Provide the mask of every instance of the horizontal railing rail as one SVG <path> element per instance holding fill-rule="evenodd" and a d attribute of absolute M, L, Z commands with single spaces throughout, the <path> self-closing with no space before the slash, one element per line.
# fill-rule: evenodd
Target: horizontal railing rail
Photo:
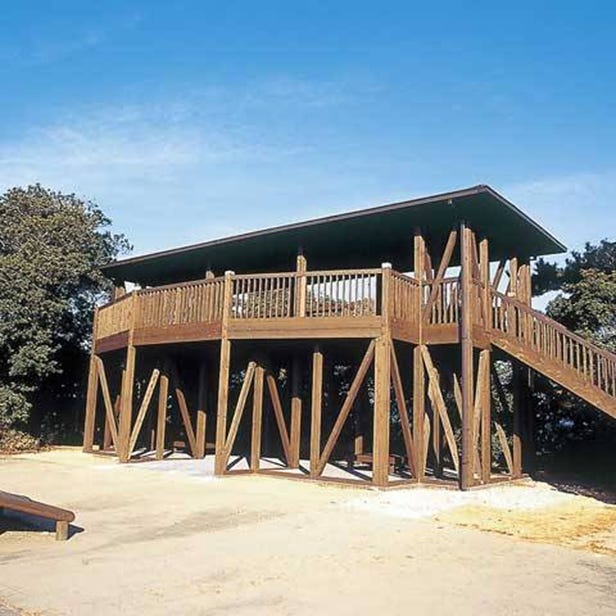
<path fill-rule="evenodd" d="M 224 288 L 224 279 L 218 278 L 195 281 L 162 287 L 151 288 L 137 291 L 137 315 L 135 321 L 135 328 L 156 327 L 168 327 L 176 325 L 193 324 L 201 324 L 216 321 L 222 319 L 222 312 Z"/>
<path fill-rule="evenodd" d="M 97 338 L 102 338 L 112 336 L 127 331 L 131 328 L 133 323 L 134 308 L 133 293 L 124 295 L 103 307 L 97 311 L 96 324 L 95 330 Z"/>

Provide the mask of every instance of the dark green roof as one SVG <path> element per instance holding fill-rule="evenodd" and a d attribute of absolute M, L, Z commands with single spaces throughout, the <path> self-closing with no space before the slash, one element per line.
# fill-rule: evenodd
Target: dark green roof
<path fill-rule="evenodd" d="M 391 262 L 396 270 L 411 271 L 413 251 L 412 239 L 415 228 L 420 228 L 431 251 L 438 255 L 450 231 L 464 221 L 481 237 L 489 238 L 491 260 L 515 256 L 522 258 L 565 252 L 566 247 L 544 229 L 489 186 L 480 185 L 470 188 L 281 226 L 126 259 L 107 265 L 103 270 L 116 281 L 129 281 L 152 285 L 202 278 L 208 268 L 219 274 L 228 269 L 240 273 L 287 271 L 295 269 L 295 258 L 300 250 L 307 256 L 309 269 L 377 267 L 383 262 Z"/>

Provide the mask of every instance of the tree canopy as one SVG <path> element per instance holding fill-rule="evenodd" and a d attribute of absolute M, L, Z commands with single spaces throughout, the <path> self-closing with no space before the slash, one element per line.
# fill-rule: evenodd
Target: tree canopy
<path fill-rule="evenodd" d="M 41 400 L 47 384 L 54 376 L 71 374 L 86 356 L 90 339 L 93 308 L 109 289 L 110 284 L 100 271 L 101 266 L 130 248 L 125 236 L 110 232 L 110 221 L 95 203 L 45 188 L 37 184 L 23 188 L 12 188 L 0 196 L 0 425 L 24 425 L 29 420 L 35 399 Z M 74 395 L 75 387 L 67 387 L 65 378 L 65 395 Z"/>

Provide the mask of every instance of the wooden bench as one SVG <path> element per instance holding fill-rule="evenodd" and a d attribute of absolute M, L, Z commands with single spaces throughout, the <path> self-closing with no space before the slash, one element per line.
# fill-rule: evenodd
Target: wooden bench
<path fill-rule="evenodd" d="M 6 492 L 0 490 L 0 514 L 5 509 L 28 514 L 56 521 L 56 540 L 66 540 L 68 537 L 68 531 L 69 523 L 75 519 L 75 514 L 71 511 L 67 510 L 33 500 L 27 497 Z"/>

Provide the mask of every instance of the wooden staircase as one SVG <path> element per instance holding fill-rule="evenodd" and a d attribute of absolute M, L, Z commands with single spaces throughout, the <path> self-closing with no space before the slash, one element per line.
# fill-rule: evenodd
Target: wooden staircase
<path fill-rule="evenodd" d="M 616 419 L 616 355 L 599 348 L 543 314 L 514 299 L 492 289 L 492 318 L 491 339 L 493 344 L 538 372 L 539 372 L 612 417 Z"/>

